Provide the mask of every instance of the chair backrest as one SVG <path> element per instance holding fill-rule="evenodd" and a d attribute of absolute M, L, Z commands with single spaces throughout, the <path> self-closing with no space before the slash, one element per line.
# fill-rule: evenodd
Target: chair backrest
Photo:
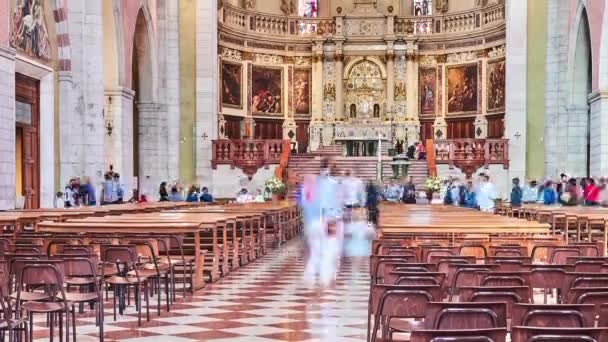
<path fill-rule="evenodd" d="M 603 242 L 575 242 L 568 245 L 573 246 L 579 248 L 582 256 L 591 257 L 598 257 L 603 255 Z M 602 230 L 604 225 L 602 223 Z"/>
<path fill-rule="evenodd" d="M 378 278 L 381 273 L 382 275 L 384 271 L 383 268 L 383 264 L 390 263 L 415 263 L 417 258 L 410 256 L 392 256 L 374 255 L 370 255 L 370 277 L 374 280 Z"/>
<path fill-rule="evenodd" d="M 585 281 L 585 282 L 590 284 L 591 278 L 606 278 L 608 275 L 607 273 L 598 272 L 566 272 L 566 276 L 563 283 L 561 288 L 562 292 L 562 297 L 563 295 L 565 301 L 569 302 L 569 295 L 570 289 L 575 287 L 575 282 L 581 282 Z"/>
<path fill-rule="evenodd" d="M 510 286 L 506 287 L 502 286 L 497 286 L 495 287 L 461 287 L 459 291 L 460 297 L 460 301 L 465 302 L 503 302 L 507 303 L 507 317 L 511 318 L 511 308 L 513 304 L 522 303 L 530 303 L 531 291 L 528 286 Z"/>
<path fill-rule="evenodd" d="M 505 342 L 507 332 L 506 328 L 495 328 L 493 329 L 458 330 L 416 330 L 412 332 L 410 339 L 411 342 L 490 342 Z"/>
<path fill-rule="evenodd" d="M 601 304 L 599 305 L 598 316 L 598 322 L 597 326 L 600 327 L 608 327 L 608 304 Z"/>
<path fill-rule="evenodd" d="M 5 253 L 10 252 L 10 247 L 11 243 L 9 239 L 5 238 L 0 238 L 0 256 L 3 256 Z"/>
<path fill-rule="evenodd" d="M 507 257 L 524 257 L 528 256 L 528 251 L 527 247 L 518 245 L 503 245 L 501 246 L 490 246 L 490 256 Z"/>
<path fill-rule="evenodd" d="M 511 341 L 514 342 L 597 342 L 608 341 L 608 328 L 556 328 L 554 327 L 548 328 L 516 326 L 512 328 L 511 335 Z"/>
<path fill-rule="evenodd" d="M 530 277 L 531 273 L 530 271 L 516 272 L 492 271 L 489 272 L 485 271 L 481 271 L 481 277 L 482 277 L 480 286 L 530 286 Z"/>
<path fill-rule="evenodd" d="M 375 315 L 384 315 L 394 317 L 422 318 L 426 315 L 426 303 L 440 300 L 440 287 L 436 285 L 373 285 L 370 294 L 370 312 Z"/>
<path fill-rule="evenodd" d="M 496 268 L 496 265 L 482 264 L 449 264 L 449 273 L 454 273 L 453 277 L 450 282 L 452 289 L 456 289 L 463 286 L 480 286 L 481 278 L 480 272 L 485 271 L 489 272 Z"/>
<path fill-rule="evenodd" d="M 549 260 L 549 264 L 566 264 L 568 257 L 577 257 L 582 255 L 580 248 L 566 247 L 560 247 L 552 250 Z"/>
<path fill-rule="evenodd" d="M 571 256 L 573 257 L 568 257 L 566 258 L 566 262 L 567 264 L 571 264 L 573 265 L 580 261 L 584 262 L 585 261 L 590 261 L 601 262 L 604 264 L 608 263 L 608 257 L 600 256 Z"/>
<path fill-rule="evenodd" d="M 605 277 L 579 277 L 574 280 L 571 285 L 573 287 L 607 287 L 608 289 L 608 275 L 607 273 Z"/>
<path fill-rule="evenodd" d="M 421 262 L 429 262 L 429 256 L 455 256 L 459 255 L 460 247 L 449 247 L 427 246 L 421 246 Z"/>
<path fill-rule="evenodd" d="M 469 302 L 433 302 L 428 304 L 426 314 L 424 321 L 424 329 L 437 329 L 436 325 L 446 330 L 465 329 L 507 328 L 507 310 L 506 303 L 494 302 L 475 303 Z M 444 311 L 448 309 L 467 309 L 467 311 L 460 312 L 456 312 L 452 310 Z M 495 318 L 496 326 L 491 326 L 495 319 L 488 317 L 491 316 Z M 444 312 L 440 320 L 438 320 L 440 312 Z M 486 309 L 493 313 L 488 315 Z M 478 314 L 474 310 L 479 310 Z"/>
<path fill-rule="evenodd" d="M 598 310 L 600 305 L 608 303 L 608 287 L 592 288 L 594 287 L 588 287 L 586 288 L 571 288 L 569 292 L 568 297 L 569 303 L 576 304 L 595 304 Z"/>
<path fill-rule="evenodd" d="M 600 272 L 602 271 L 602 267 L 605 263 L 604 261 L 598 260 L 592 261 L 594 260 L 579 260 L 581 261 L 576 261 L 574 264 L 574 272 Z"/>
<path fill-rule="evenodd" d="M 435 272 L 414 272 L 392 271 L 387 274 L 384 279 L 384 284 L 407 285 L 438 285 L 443 289 L 446 277 L 445 273 Z"/>
<path fill-rule="evenodd" d="M 595 306 L 587 304 L 574 305 L 570 304 L 514 304 L 513 308 L 512 325 L 543 327 L 569 327 L 573 328 L 586 327 L 593 327 L 595 320 Z"/>
<path fill-rule="evenodd" d="M 534 266 L 531 267 L 529 279 L 530 281 L 530 285 L 532 288 L 553 289 L 562 288 L 566 277 L 566 272 L 563 268 L 559 267 L 555 267 L 555 265 L 544 265 Z"/>
<path fill-rule="evenodd" d="M 63 301 L 66 306 L 65 299 L 64 280 L 63 261 L 57 260 L 32 260 L 23 266 L 17 279 L 16 288 L 17 293 L 16 298 L 17 302 L 20 302 L 22 292 L 35 289 L 38 285 L 44 285 L 45 291 L 50 292 L 51 295 L 60 294 L 60 296 L 56 296 L 54 300 L 57 301 Z"/>

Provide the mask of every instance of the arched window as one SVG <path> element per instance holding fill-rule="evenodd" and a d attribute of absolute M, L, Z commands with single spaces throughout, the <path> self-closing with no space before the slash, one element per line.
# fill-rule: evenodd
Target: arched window
<path fill-rule="evenodd" d="M 298 0 L 298 15 L 301 17 L 314 18 L 318 16 L 319 0 Z"/>
<path fill-rule="evenodd" d="M 413 7 L 414 15 L 417 16 L 424 16 L 433 15 L 433 0 L 414 0 L 413 3 Z"/>

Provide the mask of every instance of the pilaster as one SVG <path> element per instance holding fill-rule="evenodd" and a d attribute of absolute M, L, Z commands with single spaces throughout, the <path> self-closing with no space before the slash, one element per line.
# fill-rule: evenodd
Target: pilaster
<path fill-rule="evenodd" d="M 386 109 L 387 117 L 390 119 L 394 117 L 394 105 L 395 93 L 394 95 L 395 87 L 395 77 L 394 62 L 395 56 L 394 51 L 390 50 L 387 52 L 386 59 L 387 78 Z"/>
<path fill-rule="evenodd" d="M 15 50 L 5 47 L 0 47 L 0 100 L 0 135 L 0 210 L 15 209 L 15 181 L 16 177 L 15 172 L 15 82 Z"/>
<path fill-rule="evenodd" d="M 104 93 L 105 99 L 104 119 L 105 119 L 104 129 L 105 153 L 104 157 L 105 165 L 104 169 L 107 170 L 111 164 L 114 170 L 121 174 L 121 178 L 124 184 L 125 192 L 128 193 L 138 185 L 133 183 L 134 172 L 134 161 L 135 153 L 140 151 L 134 151 L 133 145 L 134 141 L 133 112 L 133 101 L 135 93 L 133 90 L 122 87 L 118 87 L 113 89 L 106 89 Z"/>
<path fill-rule="evenodd" d="M 344 56 L 341 51 L 336 51 L 335 58 L 335 94 L 336 92 L 335 101 L 335 120 L 344 120 L 344 100 L 343 87 L 344 81 L 343 77 L 344 71 L 344 66 L 343 62 Z"/>

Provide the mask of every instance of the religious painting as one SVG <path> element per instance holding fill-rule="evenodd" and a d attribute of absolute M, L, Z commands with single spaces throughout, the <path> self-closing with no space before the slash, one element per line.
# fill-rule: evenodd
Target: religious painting
<path fill-rule="evenodd" d="M 505 106 L 505 60 L 498 60 L 500 61 L 489 62 L 487 66 L 486 76 L 487 90 L 487 110 L 492 112 L 504 110 Z"/>
<path fill-rule="evenodd" d="M 243 105 L 242 104 L 242 64 L 228 63 L 224 61 L 221 66 L 222 73 L 221 74 L 221 102 L 223 106 L 242 109 Z"/>
<path fill-rule="evenodd" d="M 282 68 L 273 68 L 257 66 L 254 65 L 252 72 L 252 96 L 251 111 L 255 114 L 278 114 L 282 113 Z"/>
<path fill-rule="evenodd" d="M 294 80 L 293 85 L 295 104 L 294 108 L 296 114 L 310 114 L 311 102 L 311 86 L 310 82 L 311 78 L 311 73 L 310 69 L 294 69 Z"/>
<path fill-rule="evenodd" d="M 43 0 L 15 0 L 15 6 L 13 12 L 13 17 L 10 38 L 10 43 L 11 47 L 32 57 L 47 61 L 51 59 L 51 47 L 44 12 L 45 14 Z"/>
<path fill-rule="evenodd" d="M 478 69 L 476 64 L 462 66 L 450 67 L 447 70 L 447 90 L 446 95 L 448 100 L 447 103 L 447 110 L 448 114 L 475 112 L 477 111 L 478 82 L 477 73 Z"/>
<path fill-rule="evenodd" d="M 436 83 L 437 76 L 436 68 L 419 68 L 419 83 L 420 105 L 420 114 L 435 114 Z"/>

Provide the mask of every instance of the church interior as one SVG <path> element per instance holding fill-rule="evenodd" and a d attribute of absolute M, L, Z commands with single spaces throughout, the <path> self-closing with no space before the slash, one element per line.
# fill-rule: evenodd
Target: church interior
<path fill-rule="evenodd" d="M 608 0 L 6 0 L 0 2 L 0 284 L 0 339 L 38 341 L 245 341 L 608 342 Z"/>

